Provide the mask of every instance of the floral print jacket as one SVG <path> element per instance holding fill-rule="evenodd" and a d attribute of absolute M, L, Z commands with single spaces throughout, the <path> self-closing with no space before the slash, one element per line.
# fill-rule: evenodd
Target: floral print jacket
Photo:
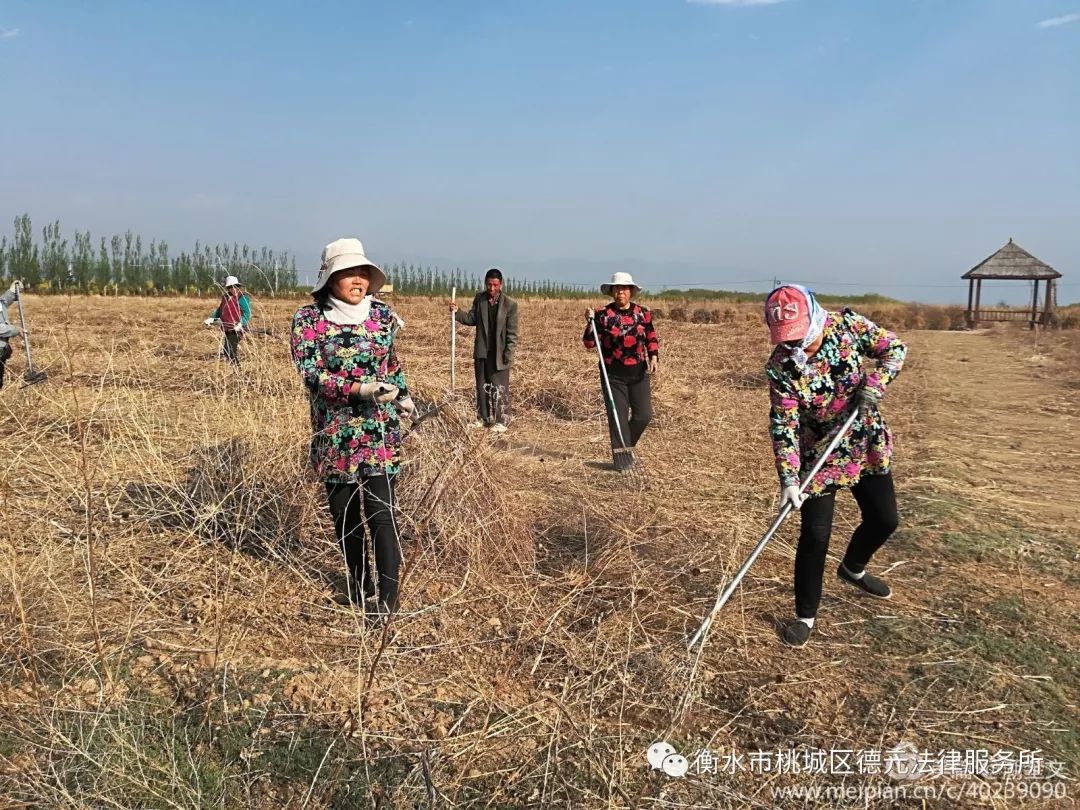
<path fill-rule="evenodd" d="M 619 310 L 613 302 L 595 313 L 595 321 L 605 365 L 612 370 L 638 370 L 644 367 L 649 356 L 658 356 L 659 342 L 649 309 L 633 302 L 627 310 Z M 583 338 L 585 348 L 592 350 L 596 345 L 591 324 L 587 323 Z"/>
<path fill-rule="evenodd" d="M 395 353 L 391 328 L 397 318 L 388 305 L 376 299 L 372 303 L 368 319 L 359 325 L 338 325 L 327 320 L 316 304 L 301 307 L 294 315 L 291 336 L 292 356 L 309 394 L 313 435 L 310 450 L 312 464 L 318 476 L 327 482 L 351 482 L 365 476 L 397 473 L 400 469 L 401 432 L 397 410 L 392 403 L 381 404 L 349 397 L 348 392 L 353 383 L 384 381 L 399 387 L 401 399 L 408 395 L 404 374 Z"/>
<path fill-rule="evenodd" d="M 770 430 L 781 486 L 800 485 L 800 469 L 813 465 L 837 428 L 844 422 L 856 405 L 855 395 L 862 384 L 882 392 L 901 370 L 908 348 L 897 336 L 850 309 L 828 314 L 821 347 L 801 371 L 796 367 L 788 349 L 782 345 L 777 346 L 765 368 L 770 386 L 771 413 Z M 891 470 L 892 437 L 880 412 L 874 407 L 857 422 L 806 490 L 808 495 L 819 495 L 831 489 L 854 486 L 863 475 L 885 474 Z M 861 364 L 865 357 L 876 361 L 876 367 L 865 375 Z"/>

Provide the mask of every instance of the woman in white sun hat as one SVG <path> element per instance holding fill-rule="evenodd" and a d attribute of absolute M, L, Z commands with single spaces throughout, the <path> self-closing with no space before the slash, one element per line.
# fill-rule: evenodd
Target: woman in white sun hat
<path fill-rule="evenodd" d="M 659 342 L 650 310 L 631 300 L 641 289 L 629 273 L 617 272 L 600 289 L 603 294 L 612 296 L 613 300 L 602 311 L 586 310 L 587 321 L 583 341 L 587 349 L 596 350 L 593 324 L 600 339 L 600 349 L 615 410 L 613 415 L 610 403 L 607 407 L 614 466 L 621 471 L 629 470 L 634 462 L 632 451 L 652 418 L 650 376 L 658 371 Z"/>
<path fill-rule="evenodd" d="M 235 365 L 239 365 L 238 347 L 251 318 L 251 310 L 248 296 L 243 290 L 243 286 L 236 276 L 228 275 L 224 283 L 225 291 L 217 308 L 203 323 L 208 326 L 219 324 L 224 332 L 224 344 L 223 351 L 226 358 Z"/>
<path fill-rule="evenodd" d="M 401 416 L 411 417 L 415 409 L 393 343 L 398 320 L 388 304 L 375 297 L 387 279 L 383 271 L 366 257 L 360 240 L 343 237 L 325 247 L 318 279 L 313 289 L 314 303 L 301 307 L 294 315 L 291 336 L 292 356 L 309 393 L 313 434 L 310 451 L 313 468 L 324 482 L 338 540 L 343 549 L 348 569 L 350 598 L 358 604 L 378 593 L 381 613 L 397 609 L 400 551 L 394 500 L 395 478 L 401 467 Z M 365 541 L 365 522 L 371 537 L 378 577 L 373 579 Z"/>

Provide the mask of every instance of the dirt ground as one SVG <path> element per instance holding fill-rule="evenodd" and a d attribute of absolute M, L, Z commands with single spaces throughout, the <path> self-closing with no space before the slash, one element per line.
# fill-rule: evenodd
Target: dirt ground
<path fill-rule="evenodd" d="M 402 362 L 415 393 L 441 410 L 406 440 L 407 467 L 398 486 L 407 565 L 403 614 L 387 627 L 343 605 L 340 567 L 319 487 L 306 470 L 307 406 L 287 355 L 288 317 L 299 301 L 259 301 L 239 372 L 217 358 L 217 334 L 198 325 L 213 306 L 208 301 L 29 298 L 35 355 L 49 382 L 21 388 L 18 352 L 0 399 L 0 527 L 4 577 L 0 583 L 0 792 L 13 806 L 492 807 L 770 807 L 816 803 L 774 794 L 780 787 L 896 787 L 890 777 L 775 769 L 669 777 L 648 768 L 645 749 L 661 738 L 691 759 L 705 749 L 722 759 L 763 752 L 884 751 L 905 743 L 920 752 L 1033 752 L 1060 765 L 1068 798 L 1031 798 L 1030 780 L 927 775 L 918 785 L 976 788 L 961 797 L 829 799 L 833 807 L 1069 805 L 1077 796 L 1080 579 L 1080 462 L 1070 446 L 1080 415 L 1080 340 L 1074 332 L 911 332 L 909 362 L 883 405 L 894 433 L 901 528 L 871 564 L 895 589 L 888 603 L 861 598 L 830 575 L 858 516 L 851 498 L 840 498 L 820 618 L 806 649 L 783 648 L 777 630 L 791 615 L 795 520 L 782 528 L 717 621 L 699 658 L 684 643 L 770 521 L 778 490 L 766 431 L 767 393 L 761 368 L 769 349 L 755 307 L 725 324 L 658 323 L 663 359 L 639 469 L 625 477 L 611 470 L 594 358 L 580 346 L 583 302 L 522 302 L 522 342 L 512 379 L 513 423 L 503 438 L 465 427 L 471 416 L 471 332 L 460 327 L 457 392 L 448 396 L 449 315 L 439 301 L 400 300 Z"/>

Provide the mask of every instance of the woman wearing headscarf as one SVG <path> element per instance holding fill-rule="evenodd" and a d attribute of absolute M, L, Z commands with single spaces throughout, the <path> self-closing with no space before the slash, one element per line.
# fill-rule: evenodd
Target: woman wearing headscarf
<path fill-rule="evenodd" d="M 897 527 L 898 515 L 891 469 L 892 437 L 877 406 L 904 363 L 907 347 L 893 334 L 850 309 L 830 313 L 821 307 L 810 290 L 797 284 L 778 287 L 766 299 L 765 316 L 775 348 L 766 366 L 771 402 L 770 430 L 781 487 L 781 509 L 787 502 L 801 511 L 801 530 L 796 553 L 794 581 L 796 619 L 783 631 L 786 644 L 803 646 L 812 632 L 819 603 L 837 490 L 850 489 L 861 511 L 861 522 L 855 530 L 837 572 L 838 579 L 872 596 L 889 599 L 892 591 L 883 580 L 866 572 L 867 563 Z M 828 461 L 800 495 L 800 470 L 812 467 L 837 430 L 857 407 L 861 414 Z M 863 359 L 874 361 L 872 371 L 863 372 Z"/>
<path fill-rule="evenodd" d="M 634 459 L 632 451 L 652 418 L 650 376 L 658 371 L 659 342 L 650 311 L 631 300 L 641 289 L 628 273 L 616 272 L 609 283 L 600 285 L 602 294 L 612 296 L 613 301 L 600 311 L 586 310 L 587 321 L 583 338 L 584 347 L 594 351 L 597 345 L 593 330 L 594 324 L 600 343 L 600 352 L 603 360 L 602 375 L 605 370 L 615 413 L 608 402 L 607 411 L 614 465 L 617 470 L 626 471 L 632 467 Z"/>
<path fill-rule="evenodd" d="M 402 434 L 399 413 L 410 418 L 415 409 L 393 344 L 397 318 L 389 306 L 375 297 L 387 279 L 381 269 L 366 257 L 360 240 L 345 237 L 329 244 L 323 251 L 319 278 L 312 291 L 314 303 L 300 308 L 294 315 L 291 336 L 292 356 L 309 394 L 313 435 L 310 451 L 313 468 L 325 484 L 329 507 L 348 568 L 350 598 L 358 604 L 378 593 L 381 613 L 392 613 L 398 605 L 400 550 L 394 501 L 395 477 L 400 470 Z M 365 523 L 371 537 L 378 577 L 373 579 L 365 541 Z"/>

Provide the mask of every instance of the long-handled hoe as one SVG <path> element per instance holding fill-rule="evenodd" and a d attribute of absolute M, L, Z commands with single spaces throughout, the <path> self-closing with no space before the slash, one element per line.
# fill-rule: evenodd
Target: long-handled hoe
<path fill-rule="evenodd" d="M 456 389 L 456 322 L 456 312 L 451 310 L 451 340 L 450 363 L 450 394 L 452 397 Z M 456 304 L 456 286 L 452 287 L 451 301 Z"/>
<path fill-rule="evenodd" d="M 712 609 L 697 631 L 688 642 L 688 649 L 693 649 L 707 634 L 715 617 L 724 606 L 765 547 L 794 508 L 790 503 L 786 503 L 748 557 L 725 588 L 720 593 Z M 855 423 L 859 416 L 859 409 L 855 408 L 852 413 L 838 430 L 831 441 L 800 485 L 799 493 L 803 494 L 810 483 L 828 460 L 839 444 Z"/>
<path fill-rule="evenodd" d="M 27 362 L 27 370 L 24 375 L 24 380 L 26 385 L 31 385 L 45 381 L 48 377 L 47 372 L 34 370 L 29 337 L 30 332 L 27 326 L 21 296 L 21 288 L 16 290 L 16 299 L 19 312 L 20 323 Z"/>
<path fill-rule="evenodd" d="M 630 453 L 630 449 L 626 444 L 621 428 L 610 383 L 602 353 L 599 335 L 594 317 L 590 321 L 599 360 L 602 381 L 610 417 L 614 423 L 620 447 L 613 450 L 617 457 Z M 617 468 L 621 469 L 617 464 Z"/>

